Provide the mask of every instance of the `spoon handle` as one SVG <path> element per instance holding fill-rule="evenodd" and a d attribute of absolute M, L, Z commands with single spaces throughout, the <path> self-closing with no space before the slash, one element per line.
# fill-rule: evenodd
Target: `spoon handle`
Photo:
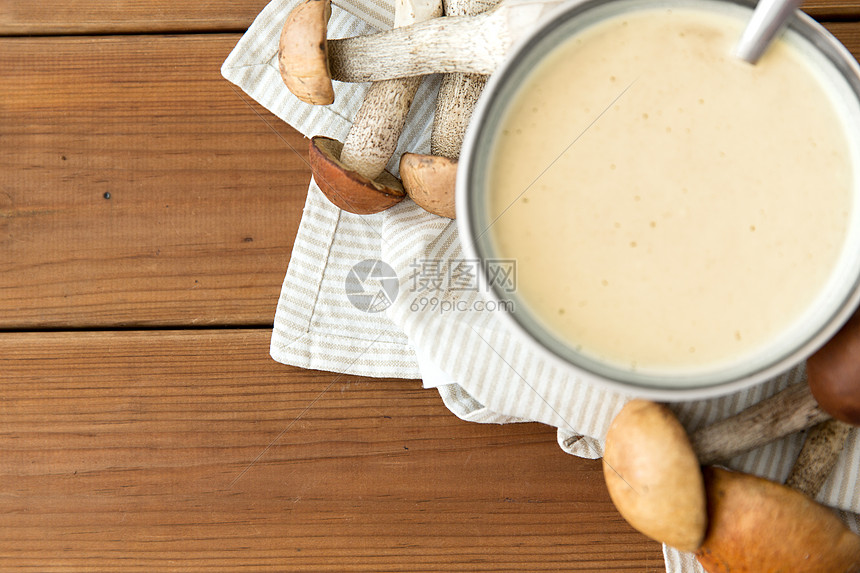
<path fill-rule="evenodd" d="M 739 58 L 752 64 L 756 63 L 788 19 L 801 4 L 803 0 L 759 0 L 751 18 L 735 50 L 735 55 Z"/>

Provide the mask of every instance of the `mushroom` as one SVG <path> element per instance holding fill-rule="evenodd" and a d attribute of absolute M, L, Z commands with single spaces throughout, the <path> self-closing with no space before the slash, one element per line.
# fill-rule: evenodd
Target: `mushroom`
<path fill-rule="evenodd" d="M 487 81 L 487 76 L 478 74 L 448 73 L 443 76 L 438 96 L 430 145 L 430 155 L 407 153 L 400 158 L 400 174 L 405 190 L 414 202 L 429 212 L 447 218 L 455 219 L 455 185 L 458 160 L 463 139 L 474 108 Z M 447 0 L 445 7 L 445 16 L 465 16 L 478 14 L 493 6 L 494 2 L 489 4 L 483 0 Z"/>
<path fill-rule="evenodd" d="M 340 41 L 327 39 L 327 26 L 331 13 L 330 0 L 303 0 L 290 12 L 281 30 L 278 52 L 279 71 L 286 86 L 300 100 L 313 105 L 327 105 L 333 103 L 334 97 L 330 64 L 329 43 Z M 394 30 L 436 18 L 442 15 L 442 2 L 427 0 L 395 0 Z M 358 58 L 357 54 L 350 56 L 348 48 L 345 54 L 339 53 L 335 56 L 336 60 L 344 56 Z M 372 81 L 395 78 L 393 77 L 370 79 L 359 81 Z"/>
<path fill-rule="evenodd" d="M 811 393 L 824 410 L 840 421 L 853 425 L 860 425 L 860 312 L 857 312 L 836 335 L 836 336 L 807 361 L 807 371 Z"/>
<path fill-rule="evenodd" d="M 755 404 L 735 415 L 698 430 L 691 434 L 691 442 L 702 463 L 707 465 L 727 460 L 737 455 L 796 432 L 804 430 L 830 418 L 829 414 L 823 411 L 813 397 L 806 382 L 801 382 L 792 385 L 769 398 Z"/>
<path fill-rule="evenodd" d="M 604 478 L 611 498 L 619 512 L 634 528 L 651 538 L 684 551 L 696 551 L 704 538 L 707 522 L 705 489 L 699 463 L 685 431 L 672 412 L 664 405 L 642 400 L 634 400 L 626 404 L 613 421 L 606 436 L 603 463 Z"/>
<path fill-rule="evenodd" d="M 837 462 L 852 427 L 836 419 L 831 419 L 817 425 L 810 430 L 789 476 L 786 481 L 786 485 L 811 497 L 815 498 Z"/>
<path fill-rule="evenodd" d="M 658 541 L 684 551 L 693 551 L 709 573 L 826 572 L 860 573 L 860 537 L 851 533 L 832 511 L 808 498 L 814 491 L 798 491 L 759 477 L 707 467 L 704 474 L 681 425 L 665 405 L 634 399 L 626 405 L 613 421 L 606 438 L 603 469 L 608 491 L 618 511 L 638 531 Z M 801 468 L 816 456 L 809 450 L 807 455 L 799 457 L 793 473 L 805 474 L 811 483 L 822 483 L 831 467 L 827 463 Z M 817 444 L 831 444 L 826 440 L 817 440 Z"/>
<path fill-rule="evenodd" d="M 685 551 L 693 551 L 702 540 L 706 520 L 704 487 L 699 467 L 705 457 L 724 459 L 758 445 L 758 441 L 743 439 L 746 433 L 763 434 L 775 439 L 777 432 L 771 431 L 774 420 L 792 419 L 801 404 L 799 419 L 808 419 L 811 411 L 819 408 L 804 384 L 793 386 L 777 395 L 777 406 L 755 406 L 730 419 L 729 423 L 721 422 L 695 434 L 709 439 L 696 441 L 689 439 L 677 419 L 666 406 L 642 400 L 629 402 L 614 419 L 607 434 L 604 455 L 604 475 L 610 495 L 618 510 L 633 527 L 649 537 Z M 860 320 L 851 320 L 823 347 L 809 359 L 810 384 L 823 387 L 836 376 L 858 379 L 860 364 L 853 350 L 860 335 Z M 816 431 L 795 465 L 794 478 L 809 495 L 815 495 L 832 467 L 846 435 L 843 428 L 828 426 Z M 781 405 L 787 412 L 777 411 Z M 719 432 L 708 431 L 716 426 Z"/>
<path fill-rule="evenodd" d="M 827 344 L 809 358 L 807 362 L 807 374 L 810 391 L 815 398 L 834 418 L 820 423 L 810 430 L 791 473 L 786 481 L 786 485 L 815 498 L 837 461 L 853 425 L 860 425 L 860 393 L 857 389 L 860 383 L 860 313 L 856 313 Z"/>
<path fill-rule="evenodd" d="M 422 78 L 411 77 L 374 82 L 369 88 L 343 145 L 335 139 L 319 136 L 313 137 L 310 143 L 309 162 L 317 184 L 331 202 L 342 209 L 357 214 L 372 214 L 384 210 L 404 199 L 405 193 L 399 180 L 384 170 L 395 149 L 406 120 L 408 111 Z M 291 12 L 283 27 L 280 44 L 279 66 L 285 83 L 297 97 L 309 103 L 330 103 L 331 80 L 327 68 L 326 41 L 314 43 L 303 38 L 325 38 L 327 19 L 330 12 L 329 0 L 306 0 Z M 441 16 L 441 0 L 401 0 L 395 4 L 395 26 L 407 26 L 417 19 Z"/>
<path fill-rule="evenodd" d="M 304 102 L 315 105 L 326 105 L 334 102 L 334 95 L 328 63 L 327 37 L 327 23 L 331 14 L 330 0 L 306 0 L 294 8 L 288 16 L 282 29 L 279 42 L 279 68 L 283 81 L 291 92 Z"/>
<path fill-rule="evenodd" d="M 357 214 L 371 214 L 380 212 L 403 200 L 405 193 L 399 180 L 384 169 L 375 179 L 367 177 L 352 169 L 341 159 L 345 144 L 328 137 L 316 136 L 311 139 L 309 149 L 309 165 L 316 181 L 324 195 L 336 206 L 346 211 Z"/>
<path fill-rule="evenodd" d="M 736 455 L 798 431 L 804 430 L 835 417 L 845 423 L 855 426 L 860 425 L 860 311 L 852 316 L 834 337 L 807 360 L 807 383 L 803 382 L 791 386 L 769 398 L 731 417 L 693 433 L 690 440 L 702 463 L 706 465 L 726 460 Z"/>
<path fill-rule="evenodd" d="M 436 73 L 462 73 L 490 75 L 505 58 L 510 47 L 534 28 L 545 15 L 563 2 L 563 0 L 504 0 L 494 8 L 474 16 L 449 16 L 369 35 L 340 39 L 332 39 L 327 42 L 328 61 L 333 79 L 346 82 L 362 82 L 425 75 Z"/>
<path fill-rule="evenodd" d="M 417 204 L 430 213 L 451 219 L 455 219 L 455 188 L 458 160 L 432 154 L 428 155 L 411 153 L 406 153 L 401 156 L 399 168 L 402 182 L 407 194 Z"/>
<path fill-rule="evenodd" d="M 696 552 L 697 559 L 709 573 L 774 573 L 778 572 L 807 573 L 860 573 L 860 537 L 851 532 L 830 509 L 817 503 L 802 493 L 763 478 L 717 468 L 707 468 L 705 472 L 709 521 L 707 534 L 702 545 Z"/>
<path fill-rule="evenodd" d="M 817 425 L 811 430 L 784 486 L 759 477 L 712 468 L 705 470 L 708 498 L 709 525 L 707 535 L 696 555 L 699 561 L 709 573 L 782 571 L 860 573 L 860 537 L 852 533 L 831 510 L 813 501 L 836 462 L 851 426 L 836 419 L 831 419 Z M 852 328 L 846 327 L 807 361 L 811 381 L 839 374 L 852 375 L 860 366 L 855 357 L 846 351 L 854 337 Z"/>
<path fill-rule="evenodd" d="M 708 498 L 709 525 L 707 535 L 696 557 L 709 573 L 768 571 L 826 572 L 860 573 L 860 537 L 850 532 L 831 510 L 813 501 L 834 466 L 851 425 L 832 419 L 817 425 L 811 430 L 784 486 L 759 477 L 712 468 L 705 470 Z M 845 360 L 840 355 L 836 361 Z"/>

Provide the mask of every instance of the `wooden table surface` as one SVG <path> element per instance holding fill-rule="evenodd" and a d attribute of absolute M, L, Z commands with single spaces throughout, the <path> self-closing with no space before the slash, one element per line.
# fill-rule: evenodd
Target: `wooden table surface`
<path fill-rule="evenodd" d="M 0 264 L 0 570 L 67 571 L 663 571 L 660 546 L 632 530 L 614 510 L 603 484 L 600 462 L 573 458 L 557 448 L 554 430 L 537 424 L 497 426 L 461 422 L 417 381 L 367 379 L 282 366 L 267 356 L 272 319 L 310 179 L 303 138 L 220 77 L 220 65 L 267 0 L 171 1 L 6 0 L 0 4 Z M 805 9 L 830 27 L 856 55 L 860 51 L 860 2 L 813 0 Z"/>

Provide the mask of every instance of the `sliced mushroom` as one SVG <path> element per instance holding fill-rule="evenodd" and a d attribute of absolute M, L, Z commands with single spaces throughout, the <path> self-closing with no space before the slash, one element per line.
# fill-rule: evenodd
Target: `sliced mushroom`
<path fill-rule="evenodd" d="M 706 468 L 705 475 L 707 490 L 709 524 L 705 540 L 696 553 L 697 559 L 709 573 L 855 573 L 860 572 L 860 537 L 852 533 L 830 509 L 815 502 L 805 495 L 790 488 L 762 478 L 717 468 Z"/>
<path fill-rule="evenodd" d="M 404 126 L 409 108 L 421 81 L 420 76 L 375 82 L 369 86 L 344 143 L 329 138 L 313 137 L 310 143 L 310 162 L 315 181 L 329 200 L 341 209 L 358 214 L 371 214 L 385 210 L 403 199 L 405 193 L 399 180 L 384 170 L 394 151 Z M 331 103 L 327 96 L 332 82 L 327 72 L 326 41 L 311 47 L 303 38 L 311 34 L 315 39 L 320 33 L 325 40 L 327 18 L 330 11 L 328 0 L 306 0 L 290 13 L 282 31 L 279 63 L 284 81 L 297 97 L 309 103 Z M 408 26 L 417 18 L 432 18 L 441 16 L 442 7 L 441 0 L 400 0 L 396 3 L 395 24 Z M 305 61 L 313 61 L 313 66 L 297 65 Z M 309 31 L 301 28 L 302 23 L 313 28 Z M 301 50 L 290 50 L 293 44 L 299 45 Z"/>
<path fill-rule="evenodd" d="M 683 428 L 674 415 L 666 406 L 642 400 L 634 400 L 625 405 L 613 421 L 607 435 L 603 461 L 604 476 L 611 499 L 622 516 L 636 529 L 651 538 L 684 551 L 695 551 L 701 544 L 707 524 L 705 489 L 699 463 Z"/>

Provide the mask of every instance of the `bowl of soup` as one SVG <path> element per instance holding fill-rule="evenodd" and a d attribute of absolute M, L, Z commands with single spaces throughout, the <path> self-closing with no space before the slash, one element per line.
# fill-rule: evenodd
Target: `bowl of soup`
<path fill-rule="evenodd" d="M 457 185 L 458 228 L 465 254 L 490 268 L 495 260 L 514 262 L 516 286 L 490 283 L 490 297 L 501 302 L 507 324 L 538 351 L 581 378 L 638 396 L 669 401 L 720 395 L 759 383 L 799 364 L 833 335 L 857 307 L 860 289 L 860 70 L 852 55 L 817 22 L 799 12 L 755 66 L 739 60 L 732 53 L 753 10 L 747 2 L 724 0 L 590 0 L 568 3 L 515 48 L 503 66 L 490 79 L 470 123 L 461 156 Z"/>

